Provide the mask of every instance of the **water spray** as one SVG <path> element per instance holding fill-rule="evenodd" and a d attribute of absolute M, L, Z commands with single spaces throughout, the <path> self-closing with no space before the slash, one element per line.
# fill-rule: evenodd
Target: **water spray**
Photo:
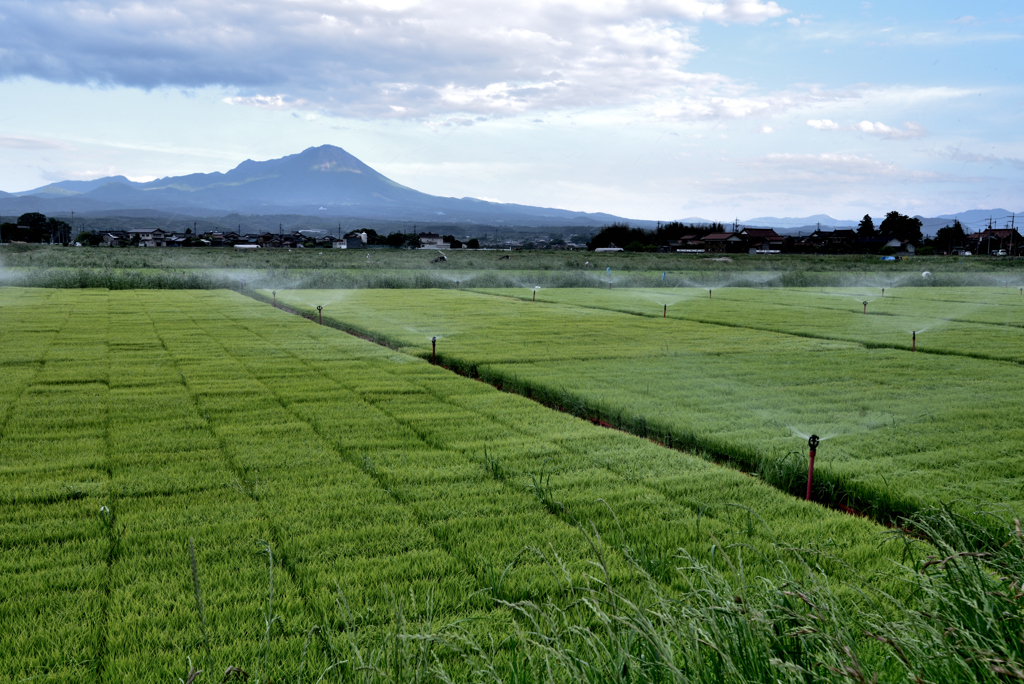
<path fill-rule="evenodd" d="M 433 336 L 431 342 L 432 340 L 432 362 L 431 360 L 432 365 L 436 365 L 436 344 L 437 336 Z"/>
<path fill-rule="evenodd" d="M 319 324 L 322 325 L 322 312 L 323 306 L 319 305 L 315 308 L 317 308 L 319 319 Z"/>
<path fill-rule="evenodd" d="M 864 301 L 862 302 L 863 306 L 863 313 L 866 314 L 866 310 L 868 302 L 866 301 Z"/>
<path fill-rule="evenodd" d="M 809 456 L 809 466 L 806 493 L 806 500 L 811 502 L 811 492 L 813 476 L 814 464 L 816 453 L 816 449 L 819 443 L 819 437 L 813 434 L 808 438 Z"/>

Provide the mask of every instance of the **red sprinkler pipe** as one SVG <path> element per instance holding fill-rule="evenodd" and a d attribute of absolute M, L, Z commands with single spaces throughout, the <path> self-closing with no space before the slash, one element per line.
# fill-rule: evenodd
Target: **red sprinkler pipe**
<path fill-rule="evenodd" d="M 883 288 L 881 289 L 882 295 L 883 299 L 885 295 L 885 288 Z"/>
<path fill-rule="evenodd" d="M 317 306 L 318 313 L 319 317 L 319 324 L 322 325 L 322 312 L 323 306 Z"/>
<path fill-rule="evenodd" d="M 916 331 L 912 331 L 912 351 L 916 351 Z"/>
<path fill-rule="evenodd" d="M 274 291 L 272 292 L 273 296 L 273 305 L 276 309 L 276 291 Z"/>
<path fill-rule="evenodd" d="M 665 304 L 663 310 L 663 318 L 667 318 L 667 304 Z"/>
<path fill-rule="evenodd" d="M 815 457 L 816 453 L 816 449 L 819 443 L 819 439 L 817 435 L 812 434 L 808 440 L 809 452 L 809 467 L 806 492 L 806 500 L 811 501 L 811 492 Z"/>
<path fill-rule="evenodd" d="M 436 336 L 432 338 L 432 362 L 431 360 L 432 365 L 436 365 Z"/>
<path fill-rule="evenodd" d="M 863 301 L 863 313 L 866 314 L 867 301 Z"/>
<path fill-rule="evenodd" d="M 534 290 L 533 293 L 532 301 L 536 302 L 536 290 Z"/>
<path fill-rule="evenodd" d="M 709 299 L 713 298 L 712 297 L 712 291 L 713 290 L 709 289 Z"/>

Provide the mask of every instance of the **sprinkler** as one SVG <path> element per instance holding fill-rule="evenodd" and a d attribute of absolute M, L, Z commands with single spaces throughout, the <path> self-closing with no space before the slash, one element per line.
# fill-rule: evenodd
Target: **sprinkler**
<path fill-rule="evenodd" d="M 272 291 L 273 299 L 273 305 L 276 309 L 276 291 Z"/>
<path fill-rule="evenodd" d="M 665 304 L 663 308 L 663 318 L 667 318 L 667 304 Z"/>
<path fill-rule="evenodd" d="M 318 312 L 319 318 L 319 324 L 322 325 L 322 312 L 323 306 L 319 305 L 316 307 Z"/>
<path fill-rule="evenodd" d="M 809 455 L 809 466 L 806 493 L 806 500 L 811 501 L 811 490 L 813 477 L 814 463 L 816 453 L 816 449 L 819 443 L 819 439 L 817 435 L 812 434 L 808 439 Z"/>
<path fill-rule="evenodd" d="M 708 289 L 709 295 L 709 299 L 713 298 L 712 297 L 712 289 Z"/>
<path fill-rule="evenodd" d="M 612 289 L 612 281 L 609 281 L 609 289 Z"/>
<path fill-rule="evenodd" d="M 885 297 L 885 287 L 881 288 L 881 293 L 883 298 Z"/>
<path fill-rule="evenodd" d="M 866 309 L 868 302 L 866 301 L 864 301 L 862 302 L 863 306 L 863 313 L 866 314 Z"/>
<path fill-rule="evenodd" d="M 533 290 L 532 301 L 536 302 L 536 289 Z"/>
<path fill-rule="evenodd" d="M 916 331 L 912 331 L 912 351 L 916 351 Z"/>
<path fill-rule="evenodd" d="M 432 362 L 431 360 L 432 365 L 436 365 L 436 342 L 437 338 L 435 335 L 432 339 Z"/>
<path fill-rule="evenodd" d="M 457 290 L 461 289 L 460 288 L 460 281 L 457 280 L 455 281 Z"/>

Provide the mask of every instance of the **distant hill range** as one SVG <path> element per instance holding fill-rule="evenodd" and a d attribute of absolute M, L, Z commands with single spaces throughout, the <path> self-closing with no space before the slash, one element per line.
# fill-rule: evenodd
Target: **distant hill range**
<path fill-rule="evenodd" d="M 991 221 L 992 226 L 1002 228 L 1012 222 L 1016 225 L 1022 212 L 1014 213 L 1004 209 L 999 208 L 988 210 L 971 210 L 956 214 L 948 214 L 935 217 L 914 216 L 922 221 L 922 232 L 926 235 L 934 235 L 938 229 L 951 224 L 958 219 L 968 232 L 984 230 Z M 807 234 L 817 229 L 856 228 L 860 221 L 835 219 L 827 215 L 815 215 L 802 218 L 759 217 L 749 219 L 739 224 L 745 227 L 763 227 L 775 229 L 779 233 L 788 235 Z M 885 218 L 884 213 L 872 217 L 876 230 Z"/>
<path fill-rule="evenodd" d="M 471 198 L 437 197 L 408 188 L 384 176 L 338 146 L 325 145 L 281 158 L 261 162 L 246 160 L 228 172 L 200 173 L 139 183 L 120 175 L 88 181 L 62 181 L 25 192 L 9 193 L 0 191 L 0 215 L 15 216 L 36 211 L 50 216 L 66 216 L 72 211 L 83 217 L 182 217 L 209 218 L 229 215 L 294 215 L 331 219 L 357 219 L 494 226 L 525 229 L 552 226 L 592 229 L 618 221 L 649 230 L 656 227 L 656 221 L 626 219 L 606 213 L 593 213 L 492 202 Z M 808 233 L 817 228 L 854 228 L 858 222 L 817 215 L 800 218 L 757 217 L 741 222 L 741 227 L 771 227 L 784 234 Z M 920 217 L 927 235 L 958 218 L 969 230 L 984 228 L 991 217 L 1001 227 L 1012 213 L 1002 209 L 968 211 L 956 216 Z M 712 221 L 697 217 L 674 219 L 687 223 L 707 224 Z M 873 216 L 876 226 L 885 217 Z"/>
<path fill-rule="evenodd" d="M 341 148 L 326 145 L 281 158 L 262 162 L 246 160 L 230 171 L 163 178 L 143 184 L 118 175 L 90 181 L 62 181 L 21 193 L 0 193 L 0 215 L 19 215 L 33 210 L 48 215 L 63 215 L 73 211 L 79 216 L 154 213 L 175 214 L 201 218 L 229 214 L 296 215 L 410 221 L 516 226 L 576 226 L 589 229 L 625 219 L 608 214 L 582 212 L 485 201 L 472 198 L 438 197 L 410 189 L 384 176 Z M 648 228 L 656 227 L 656 221 L 629 221 L 632 225 Z"/>

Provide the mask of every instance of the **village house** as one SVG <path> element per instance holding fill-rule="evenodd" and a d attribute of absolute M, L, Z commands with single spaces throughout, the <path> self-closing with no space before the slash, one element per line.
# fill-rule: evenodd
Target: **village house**
<path fill-rule="evenodd" d="M 751 254 L 758 253 L 768 254 L 780 252 L 784 243 L 784 238 L 776 233 L 772 228 L 745 228 L 738 234 L 747 239 L 748 249 Z"/>
<path fill-rule="evenodd" d="M 170 234 L 158 228 L 156 229 L 131 229 L 126 232 L 128 237 L 133 244 L 137 241 L 138 245 L 142 247 L 163 247 L 167 246 L 167 239 Z"/>
<path fill-rule="evenodd" d="M 967 249 L 975 254 L 994 255 L 1017 255 L 1024 251 L 1024 237 L 1014 228 L 996 229 L 990 228 L 978 233 L 967 235 Z"/>
<path fill-rule="evenodd" d="M 709 253 L 732 253 L 743 251 L 746 247 L 746 239 L 737 233 L 711 233 L 703 237 L 701 241 Z"/>
<path fill-rule="evenodd" d="M 437 233 L 419 233 L 421 249 L 448 249 L 451 245 L 448 243 L 444 242 L 443 238 Z"/>

